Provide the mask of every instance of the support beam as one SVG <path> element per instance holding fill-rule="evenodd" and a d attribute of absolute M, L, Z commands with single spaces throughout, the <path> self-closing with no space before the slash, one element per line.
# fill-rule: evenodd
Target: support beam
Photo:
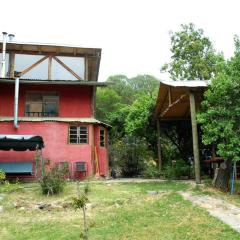
<path fill-rule="evenodd" d="M 161 136 L 160 127 L 160 121 L 158 117 L 157 122 L 157 138 L 158 154 L 158 169 L 160 173 L 162 169 L 162 163 L 161 148 L 161 143 L 160 134 Z"/>
<path fill-rule="evenodd" d="M 194 93 L 190 91 L 189 94 L 190 105 L 191 119 L 192 129 L 193 147 L 194 160 L 195 172 L 195 179 L 197 184 L 199 184 L 201 183 L 200 166 L 199 147 L 198 138 L 197 124 L 196 117 L 196 111 L 195 98 Z"/>
<path fill-rule="evenodd" d="M 53 56 L 54 61 L 55 60 L 64 68 L 75 77 L 79 80 L 84 80 L 82 78 L 69 67 L 57 57 L 55 56 Z"/>
<path fill-rule="evenodd" d="M 46 56 L 42 58 L 36 62 L 26 69 L 21 72 L 20 77 L 21 77 L 25 74 L 30 71 L 41 63 L 49 57 L 47 56 Z"/>
<path fill-rule="evenodd" d="M 168 90 L 169 103 L 169 107 L 172 103 L 172 100 L 171 87 L 169 87 Z"/>
<path fill-rule="evenodd" d="M 184 94 L 182 95 L 175 101 L 170 105 L 162 112 L 160 116 L 162 117 L 174 106 L 183 100 L 183 99 L 188 95 Z"/>
<path fill-rule="evenodd" d="M 48 69 L 48 79 L 51 80 L 52 80 L 52 56 L 49 56 Z"/>
<path fill-rule="evenodd" d="M 84 79 L 86 81 L 88 81 L 89 77 L 88 79 L 88 58 L 86 55 L 84 59 L 85 59 L 85 69 L 84 76 L 85 74 Z"/>
<path fill-rule="evenodd" d="M 15 76 L 14 75 L 15 61 L 15 54 L 14 53 L 10 53 L 9 56 L 9 76 L 10 78 L 14 78 Z"/>

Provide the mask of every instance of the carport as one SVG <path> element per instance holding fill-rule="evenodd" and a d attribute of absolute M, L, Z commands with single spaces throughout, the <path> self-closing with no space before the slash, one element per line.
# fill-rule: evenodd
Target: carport
<path fill-rule="evenodd" d="M 44 163 L 42 155 L 42 149 L 44 146 L 43 138 L 41 136 L 33 135 L 2 135 L 1 133 L 0 138 L 0 150 L 7 151 L 13 150 L 14 151 L 28 151 L 26 150 L 40 152 L 39 157 L 40 155 L 41 169 L 41 175 L 44 176 Z M 7 174 L 15 175 L 28 174 L 33 174 L 33 169 L 32 162 L 20 161 L 15 162 L 13 161 L 1 161 L 0 164 L 0 169 L 4 171 Z"/>

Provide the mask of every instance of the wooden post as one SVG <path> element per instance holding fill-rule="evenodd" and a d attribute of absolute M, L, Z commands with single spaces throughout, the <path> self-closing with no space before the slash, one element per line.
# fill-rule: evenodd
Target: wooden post
<path fill-rule="evenodd" d="M 190 92 L 189 93 L 190 106 L 191 118 L 192 129 L 193 147 L 194 160 L 195 172 L 195 179 L 197 184 L 199 184 L 201 183 L 200 166 L 199 147 L 198 140 L 198 135 L 196 117 L 196 113 L 195 98 L 194 93 Z"/>
<path fill-rule="evenodd" d="M 10 53 L 9 56 L 9 76 L 10 78 L 14 78 L 14 73 L 15 59 L 15 53 Z"/>
<path fill-rule="evenodd" d="M 49 56 L 48 69 L 48 79 L 51 80 L 52 80 L 52 56 Z"/>
<path fill-rule="evenodd" d="M 157 138 L 158 154 L 158 168 L 160 173 L 162 169 L 162 163 L 161 150 L 161 146 L 160 131 L 160 121 L 158 117 L 157 122 Z"/>
<path fill-rule="evenodd" d="M 85 67 L 84 76 L 84 80 L 86 81 L 90 80 L 88 78 L 88 58 L 89 57 L 85 56 Z"/>

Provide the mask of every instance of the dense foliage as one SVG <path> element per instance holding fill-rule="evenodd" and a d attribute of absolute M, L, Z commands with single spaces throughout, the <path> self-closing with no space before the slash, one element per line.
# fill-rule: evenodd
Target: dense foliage
<path fill-rule="evenodd" d="M 194 24 L 191 23 L 187 25 L 181 25 L 181 31 L 175 32 L 170 32 L 171 38 L 171 50 L 172 54 L 170 63 L 166 64 L 162 67 L 162 72 L 168 72 L 173 80 L 201 80 L 205 79 L 207 80 L 214 76 L 218 70 L 219 64 L 223 59 L 222 55 L 216 54 L 214 50 L 211 42 L 208 37 L 204 36 L 204 33 L 202 29 L 197 29 Z"/>
<path fill-rule="evenodd" d="M 156 154 L 156 133 L 154 121 L 152 121 L 157 94 L 158 93 L 159 81 L 153 77 L 148 75 L 140 75 L 133 78 L 128 78 L 123 75 L 116 75 L 108 78 L 109 87 L 97 90 L 97 117 L 101 120 L 111 125 L 112 129 L 110 133 L 111 144 L 110 145 L 110 163 L 113 168 L 117 168 L 126 176 L 135 176 L 141 174 L 145 168 L 149 159 L 156 159 L 156 155 L 154 155 L 153 150 Z"/>
<path fill-rule="evenodd" d="M 202 125 L 203 131 L 203 143 L 208 144 L 215 143 L 217 147 L 217 153 L 222 156 L 228 159 L 236 160 L 240 160 L 240 146 L 239 142 L 240 130 L 240 69 L 240 42 L 238 38 L 235 38 L 235 44 L 236 48 L 234 56 L 223 66 L 221 72 L 213 80 L 211 86 L 205 95 L 205 99 L 202 105 L 202 111 L 197 118 Z"/>

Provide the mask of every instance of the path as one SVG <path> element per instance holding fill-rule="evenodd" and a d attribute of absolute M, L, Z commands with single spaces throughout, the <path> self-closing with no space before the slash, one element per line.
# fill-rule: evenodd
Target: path
<path fill-rule="evenodd" d="M 193 193 L 189 192 L 182 192 L 182 191 L 178 193 L 185 199 L 188 200 L 197 205 L 207 210 L 210 214 L 211 215 L 219 219 L 237 231 L 240 232 L 240 208 L 221 199 L 203 195 L 193 195 Z"/>

